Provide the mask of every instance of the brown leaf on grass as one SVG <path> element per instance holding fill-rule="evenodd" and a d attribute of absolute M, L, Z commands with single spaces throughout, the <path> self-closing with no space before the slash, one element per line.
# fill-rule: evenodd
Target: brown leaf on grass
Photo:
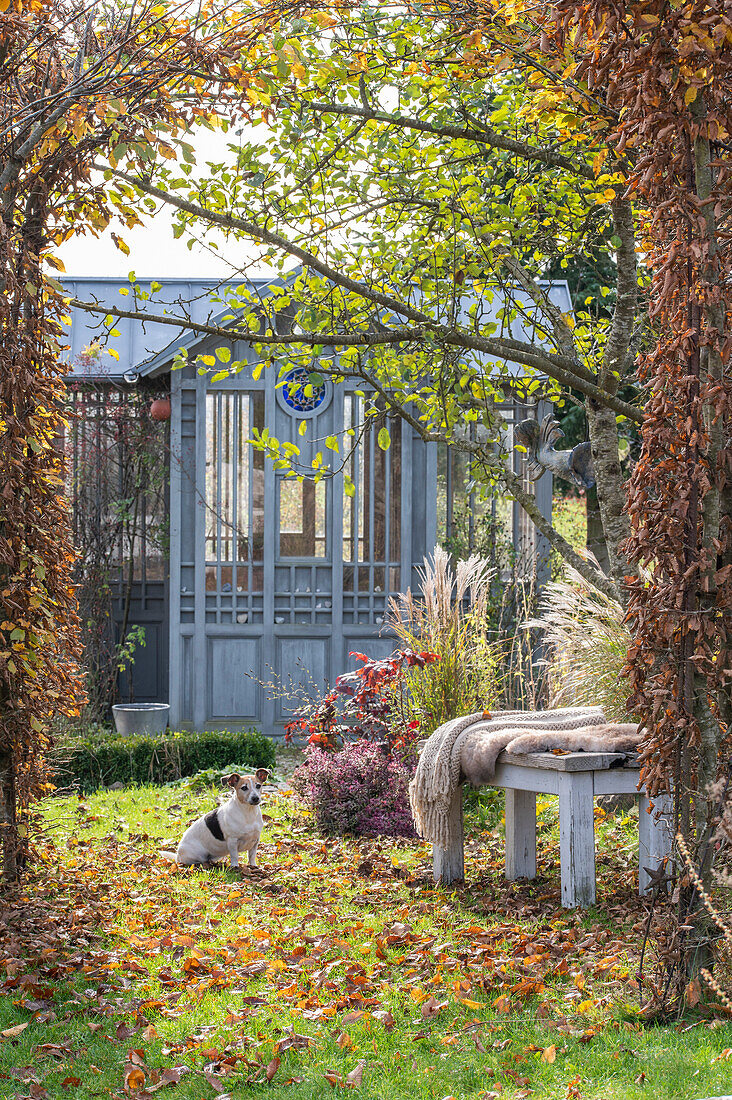
<path fill-rule="evenodd" d="M 361 1086 L 362 1082 L 364 1066 L 364 1062 L 359 1062 L 357 1066 L 346 1076 L 346 1087 L 357 1088 Z"/>
<path fill-rule="evenodd" d="M 384 1028 L 390 1033 L 395 1025 L 395 1021 L 390 1011 L 386 1010 L 378 1010 L 373 1013 L 374 1018 L 383 1024 Z"/>
<path fill-rule="evenodd" d="M 280 1058 L 276 1055 L 267 1065 L 265 1073 L 267 1082 L 271 1082 L 277 1072 L 280 1065 Z"/>
<path fill-rule="evenodd" d="M 81 1083 L 81 1079 L 75 1076 L 70 1075 L 65 1078 L 61 1083 L 61 1087 L 64 1089 L 74 1088 L 78 1087 Z"/>
<path fill-rule="evenodd" d="M 138 1066 L 125 1066 L 124 1077 L 124 1087 L 127 1092 L 132 1093 L 140 1091 L 145 1085 L 145 1074 Z"/>
<path fill-rule="evenodd" d="M 642 1072 L 635 1078 L 634 1083 L 639 1086 L 644 1086 L 646 1078 L 645 1072 Z"/>
<path fill-rule="evenodd" d="M 541 1055 L 540 1060 L 545 1063 L 552 1064 L 556 1061 L 557 1050 L 555 1045 L 550 1045 L 543 1049 Z"/>
<path fill-rule="evenodd" d="M 208 1069 L 204 1069 L 202 1072 L 205 1079 L 218 1094 L 223 1094 L 226 1090 L 226 1086 L 219 1077 Z"/>
<path fill-rule="evenodd" d="M 3 1030 L 0 1034 L 3 1038 L 11 1038 L 18 1035 L 28 1027 L 28 1021 L 26 1021 Z"/>
<path fill-rule="evenodd" d="M 155 1028 L 151 1023 L 142 1031 L 141 1035 L 146 1041 L 150 1041 L 159 1037 L 158 1033 Z"/>
<path fill-rule="evenodd" d="M 347 1032 L 340 1032 L 336 1039 L 336 1043 L 342 1050 L 348 1049 L 354 1045 L 352 1037 Z"/>
<path fill-rule="evenodd" d="M 437 1015 L 442 1009 L 446 1007 L 448 1003 L 447 1001 L 439 1002 L 437 1000 L 434 996 L 430 996 L 427 1000 L 422 1003 L 421 1008 L 421 1014 L 423 1018 L 431 1018 Z"/>
<path fill-rule="evenodd" d="M 332 1088 L 343 1087 L 343 1080 L 341 1075 L 333 1071 L 329 1071 L 324 1074 L 324 1078 Z"/>

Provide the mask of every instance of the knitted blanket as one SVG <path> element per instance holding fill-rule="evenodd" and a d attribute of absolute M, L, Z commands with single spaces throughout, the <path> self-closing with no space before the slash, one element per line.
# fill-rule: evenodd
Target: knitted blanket
<path fill-rule="evenodd" d="M 411 808 L 418 834 L 445 849 L 450 847 L 449 808 L 459 784 L 462 765 L 461 753 L 468 737 L 472 745 L 484 744 L 485 756 L 482 762 L 482 773 L 486 774 L 486 756 L 491 775 L 498 755 L 516 736 L 521 729 L 572 730 L 605 723 L 605 718 L 600 707 L 582 707 L 530 712 L 523 711 L 479 712 L 448 721 L 433 733 L 422 749 L 415 774 L 409 786 Z"/>

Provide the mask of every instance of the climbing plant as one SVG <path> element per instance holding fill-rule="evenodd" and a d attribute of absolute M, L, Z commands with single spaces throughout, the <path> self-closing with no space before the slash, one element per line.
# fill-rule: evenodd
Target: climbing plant
<path fill-rule="evenodd" d="M 644 567 L 643 579 L 629 578 L 628 619 L 634 633 L 628 659 L 632 706 L 641 714 L 648 732 L 641 752 L 643 780 L 652 794 L 671 789 L 675 796 L 675 826 L 695 852 L 700 881 L 709 883 L 720 781 L 728 767 L 732 702 L 732 383 L 729 375 L 731 283 L 729 217 L 732 210 L 732 169 L 728 154 L 732 122 L 732 4 L 662 3 L 556 5 L 557 41 L 580 35 L 587 43 L 583 81 L 605 89 L 616 120 L 611 137 L 617 154 L 628 162 L 626 190 L 645 207 L 642 243 L 652 278 L 649 314 L 655 343 L 639 362 L 640 379 L 647 389 L 640 458 L 630 480 L 627 509 L 632 529 L 627 546 L 628 560 Z M 697 886 L 686 876 L 679 891 L 679 926 L 671 944 L 664 994 L 681 994 L 710 949 Z"/>
<path fill-rule="evenodd" d="M 64 424 L 63 366 L 65 305 L 49 269 L 61 267 L 53 248 L 72 235 L 102 231 L 115 213 L 128 227 L 140 221 L 137 206 L 121 194 L 113 206 L 92 169 L 95 157 L 124 158 L 141 169 L 161 159 L 187 156 L 189 147 L 183 140 L 193 124 L 225 125 L 247 106 L 246 88 L 256 72 L 258 40 L 275 15 L 271 11 L 211 0 L 193 10 L 162 0 L 103 5 L 73 0 L 5 0 L 0 6 L 0 346 L 0 839 L 5 879 L 16 878 L 27 846 L 27 825 L 18 819 L 43 783 L 42 752 L 49 742 L 49 725 L 54 714 L 74 714 L 84 693 L 77 672 L 79 632 L 71 573 L 74 556 L 63 490 L 63 458 L 59 444 Z"/>

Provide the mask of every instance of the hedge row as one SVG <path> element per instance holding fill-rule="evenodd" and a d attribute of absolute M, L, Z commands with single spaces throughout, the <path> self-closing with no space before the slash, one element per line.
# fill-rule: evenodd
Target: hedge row
<path fill-rule="evenodd" d="M 57 785 L 75 785 L 86 793 L 117 782 L 125 784 L 161 784 L 190 775 L 207 768 L 224 768 L 233 763 L 254 769 L 259 767 L 272 768 L 275 763 L 274 743 L 256 729 L 243 732 L 219 731 L 202 733 L 186 732 L 151 735 L 120 736 L 110 732 L 95 732 L 88 736 L 64 738 L 54 750 L 52 760 Z"/>

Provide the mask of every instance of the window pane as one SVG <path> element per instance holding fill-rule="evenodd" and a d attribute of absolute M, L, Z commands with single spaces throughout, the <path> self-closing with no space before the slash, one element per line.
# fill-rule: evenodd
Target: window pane
<path fill-rule="evenodd" d="M 317 482 L 280 479 L 279 484 L 280 499 L 279 510 L 279 554 L 281 558 L 326 558 L 326 486 L 324 481 Z"/>
<path fill-rule="evenodd" d="M 252 427 L 262 428 L 264 424 L 264 395 L 260 393 L 246 394 L 212 393 L 207 395 L 206 414 L 206 562 L 211 563 L 231 563 L 235 560 L 240 564 L 262 561 L 264 530 L 264 454 L 251 448 Z M 244 591 L 248 583 L 247 570 L 237 572 L 237 589 Z"/>
<path fill-rule="evenodd" d="M 353 495 L 343 494 L 343 559 L 347 562 L 376 563 L 399 563 L 401 554 L 401 422 L 397 419 L 383 415 L 371 419 L 344 465 L 344 472 L 350 477 L 353 484 Z M 363 415 L 363 402 L 352 394 L 345 397 L 345 427 L 355 429 Z M 389 429 L 391 444 L 387 451 L 382 451 L 377 442 L 379 430 L 385 426 Z"/>

